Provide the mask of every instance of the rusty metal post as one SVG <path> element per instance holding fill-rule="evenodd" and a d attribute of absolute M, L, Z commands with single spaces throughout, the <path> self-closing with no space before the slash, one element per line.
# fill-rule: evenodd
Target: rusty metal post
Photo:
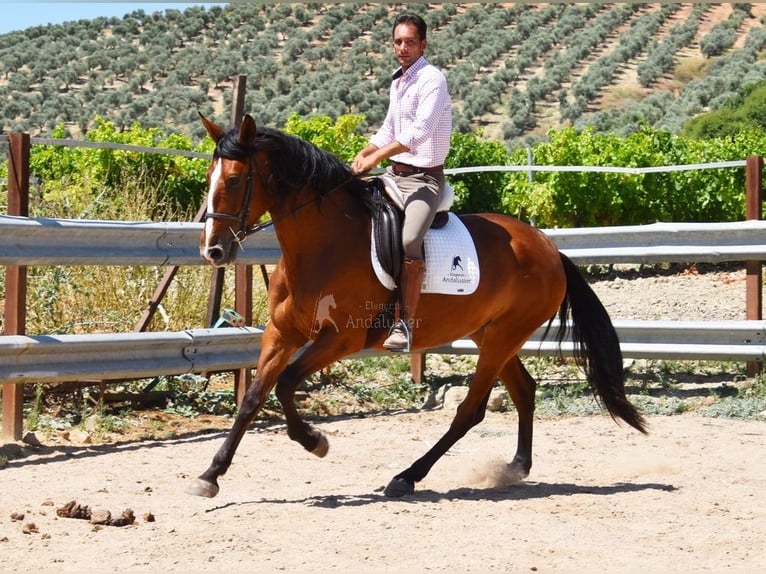
<path fill-rule="evenodd" d="M 762 220 L 762 207 L 763 203 L 762 190 L 763 157 L 749 156 L 746 163 L 746 220 Z M 746 261 L 746 320 L 762 320 L 762 265 L 760 261 Z M 747 362 L 747 377 L 754 377 L 762 371 L 762 364 L 758 362 Z"/>
<path fill-rule="evenodd" d="M 422 384 L 425 375 L 426 353 L 412 353 L 410 359 L 410 365 L 411 377 L 414 383 L 418 385 Z"/>
<path fill-rule="evenodd" d="M 30 139 L 29 134 L 11 133 L 9 137 L 8 176 L 8 215 L 28 217 L 29 213 Z M 3 335 L 24 335 L 26 326 L 26 307 L 27 271 L 26 266 L 6 266 L 6 273 Z M 21 440 L 23 432 L 23 408 L 24 384 L 2 383 L 2 410 L 3 414 L 2 435 L 3 439 Z"/>

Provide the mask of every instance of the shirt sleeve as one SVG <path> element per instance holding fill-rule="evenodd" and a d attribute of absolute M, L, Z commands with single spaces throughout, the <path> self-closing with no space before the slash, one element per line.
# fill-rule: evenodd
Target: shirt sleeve
<path fill-rule="evenodd" d="M 395 140 L 395 130 L 393 114 L 393 105 L 394 99 L 393 86 L 390 91 L 389 107 L 385 118 L 377 133 L 370 138 L 370 143 L 374 144 L 376 147 L 381 148 L 391 143 Z"/>
<path fill-rule="evenodd" d="M 408 128 L 397 135 L 397 141 L 410 149 L 413 154 L 419 146 L 431 138 L 439 126 L 439 121 L 443 114 L 445 107 L 450 105 L 449 95 L 446 80 L 442 74 L 429 74 L 420 86 L 415 114 L 415 119 Z"/>

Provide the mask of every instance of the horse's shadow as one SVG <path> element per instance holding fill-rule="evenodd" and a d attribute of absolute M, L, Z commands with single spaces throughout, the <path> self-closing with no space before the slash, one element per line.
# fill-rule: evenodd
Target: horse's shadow
<path fill-rule="evenodd" d="M 425 489 L 400 498 L 391 498 L 384 495 L 381 488 L 375 493 L 355 495 L 318 495 L 309 497 L 290 499 L 270 499 L 266 498 L 248 501 L 234 501 L 207 509 L 207 513 L 219 511 L 232 507 L 256 504 L 298 504 L 326 508 L 358 507 L 381 503 L 402 502 L 416 504 L 427 502 L 431 503 L 456 500 L 461 501 L 483 501 L 496 502 L 512 500 L 522 501 L 584 494 L 598 496 L 611 496 L 616 494 L 654 490 L 671 492 L 678 489 L 673 485 L 657 483 L 618 483 L 611 485 L 580 485 L 568 483 L 523 482 L 515 485 L 503 487 L 475 488 L 463 487 L 442 492 Z"/>
<path fill-rule="evenodd" d="M 205 442 L 226 438 L 226 431 L 220 430 L 189 433 L 172 439 L 153 439 L 133 440 L 97 445 L 42 445 L 36 446 L 14 443 L 0 444 L 0 455 L 7 458 L 5 468 L 16 468 L 29 466 L 48 465 L 54 463 L 65 462 L 75 459 L 84 459 L 132 451 L 151 450 L 157 448 L 166 448 L 175 444 Z"/>

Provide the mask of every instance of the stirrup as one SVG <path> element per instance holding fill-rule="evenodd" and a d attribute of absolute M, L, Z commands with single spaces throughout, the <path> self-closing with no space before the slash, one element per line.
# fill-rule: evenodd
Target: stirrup
<path fill-rule="evenodd" d="M 389 337 L 384 341 L 383 346 L 390 351 L 397 352 L 403 352 L 405 353 L 410 351 L 412 340 L 412 334 L 409 325 L 406 321 L 400 319 L 394 324 L 389 332 Z M 406 340 L 403 344 L 399 341 L 389 341 L 395 335 L 397 331 L 402 334 Z"/>

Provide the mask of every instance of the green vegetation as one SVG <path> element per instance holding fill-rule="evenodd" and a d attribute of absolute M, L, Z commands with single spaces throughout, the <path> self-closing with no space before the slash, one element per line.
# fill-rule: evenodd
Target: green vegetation
<path fill-rule="evenodd" d="M 66 213 L 58 217 L 106 218 L 99 214 L 106 209 L 113 210 L 115 215 L 121 212 L 123 203 L 132 203 L 130 194 L 126 194 L 126 181 L 140 189 L 142 193 L 156 193 L 156 200 L 146 204 L 155 209 L 147 214 L 151 220 L 171 214 L 183 217 L 198 210 L 206 191 L 205 174 L 209 161 L 164 153 L 152 154 L 101 148 L 69 147 L 58 145 L 35 145 L 30 158 L 30 171 L 34 178 L 44 183 L 43 202 L 47 203 L 61 199 L 65 204 Z M 86 141 L 112 143 L 170 150 L 180 150 L 211 154 L 213 150 L 213 143 L 208 139 L 193 147 L 188 137 L 176 134 L 167 134 L 158 128 L 142 128 L 136 121 L 126 130 L 118 130 L 113 123 L 96 116 L 93 129 L 88 132 Z M 53 138 L 64 138 L 66 134 L 63 126 L 58 126 L 53 133 Z"/>
<path fill-rule="evenodd" d="M 694 139 L 728 138 L 732 139 L 737 138 L 739 134 L 755 130 L 762 131 L 766 128 L 766 82 L 745 86 L 742 92 L 733 97 L 717 110 L 694 117 L 683 128 L 681 135 Z"/>
<path fill-rule="evenodd" d="M 620 173 L 573 171 L 535 173 L 533 182 L 523 172 L 508 176 L 508 184 L 502 198 L 502 211 L 519 215 L 525 219 L 534 219 L 539 227 L 577 227 L 642 224 L 660 221 L 689 222 L 737 221 L 745 218 L 745 170 L 728 168 L 650 173 L 637 175 Z M 535 165 L 640 167 L 686 165 L 713 162 L 742 160 L 751 155 L 763 155 L 766 151 L 766 138 L 763 130 L 740 131 L 727 137 L 707 139 L 695 139 L 644 126 L 636 133 L 623 137 L 612 134 L 598 134 L 590 127 L 579 133 L 573 128 L 549 132 L 550 141 L 533 146 L 533 156 Z M 526 161 L 525 150 L 518 150 L 511 155 L 510 164 L 523 165 Z"/>

